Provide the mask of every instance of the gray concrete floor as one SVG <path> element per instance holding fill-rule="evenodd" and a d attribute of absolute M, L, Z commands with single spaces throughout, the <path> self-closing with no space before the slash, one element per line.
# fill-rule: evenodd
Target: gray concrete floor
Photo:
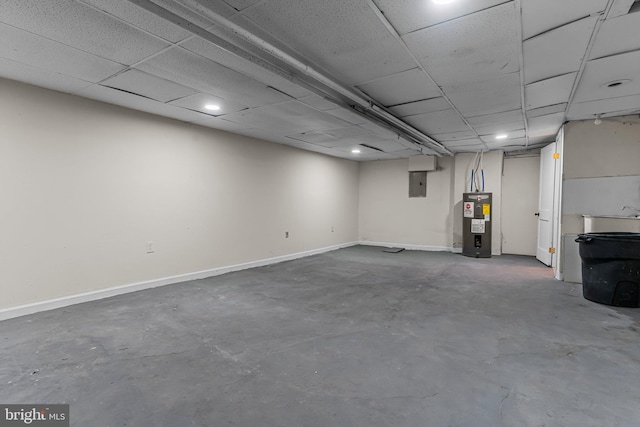
<path fill-rule="evenodd" d="M 640 426 L 640 310 L 608 307 L 583 300 L 580 285 L 554 281 L 551 270 L 529 257 L 505 256 L 477 260 L 453 254 L 407 251 L 396 254 L 383 253 L 381 248 L 360 246 L 289 262 L 126 295 L 0 322 L 0 403 L 70 403 L 72 426 L 367 426 Z"/>

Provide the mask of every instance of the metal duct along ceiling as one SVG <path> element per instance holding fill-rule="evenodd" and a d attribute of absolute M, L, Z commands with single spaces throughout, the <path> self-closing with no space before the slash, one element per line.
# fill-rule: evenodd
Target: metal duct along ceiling
<path fill-rule="evenodd" d="M 640 112 L 640 40 L 637 36 L 640 20 L 634 0 L 491 0 L 457 1 L 444 5 L 428 0 L 322 0 L 58 0 L 50 3 L 37 0 L 4 0 L 0 17 L 0 76 L 180 120 L 348 159 L 367 160 L 406 158 L 417 154 L 444 155 L 485 150 L 520 151 L 549 143 L 566 120 L 595 119 Z"/>
<path fill-rule="evenodd" d="M 318 71 L 313 66 L 299 60 L 270 43 L 220 15 L 197 0 L 182 0 L 182 3 L 192 11 L 217 25 L 218 35 L 201 27 L 148 0 L 128 0 L 133 3 L 176 25 L 241 58 L 252 62 L 269 72 L 285 78 L 342 108 L 352 109 L 378 125 L 387 128 L 414 145 L 418 152 L 425 154 L 444 155 L 452 155 L 453 153 L 436 141 L 393 115 L 382 107 L 376 104 L 374 100 L 358 93 Z M 256 49 L 251 52 L 245 48 L 243 44 Z"/>

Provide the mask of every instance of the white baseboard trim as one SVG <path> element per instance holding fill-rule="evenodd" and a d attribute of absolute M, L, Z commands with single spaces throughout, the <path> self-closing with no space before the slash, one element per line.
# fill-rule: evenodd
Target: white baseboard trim
<path fill-rule="evenodd" d="M 384 247 L 402 248 L 408 250 L 430 251 L 443 252 L 453 252 L 456 250 L 450 247 L 438 246 L 421 245 L 417 245 L 397 243 L 374 242 L 368 241 L 360 241 L 359 245 L 377 246 Z"/>
<path fill-rule="evenodd" d="M 178 283 L 212 277 L 236 271 L 269 265 L 328 252 L 339 249 L 359 245 L 357 241 L 322 248 L 264 259 L 233 265 L 157 279 L 83 293 L 8 308 L 0 309 L 0 321 L 64 307 L 119 295 Z"/>

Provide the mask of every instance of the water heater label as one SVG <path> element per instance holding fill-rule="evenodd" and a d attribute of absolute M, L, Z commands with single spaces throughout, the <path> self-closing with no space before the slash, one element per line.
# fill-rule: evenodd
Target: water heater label
<path fill-rule="evenodd" d="M 483 204 L 482 207 L 483 211 L 483 215 L 490 215 L 491 213 L 491 205 L 489 204 Z"/>
<path fill-rule="evenodd" d="M 467 218 L 473 218 L 474 216 L 474 202 L 465 202 L 463 203 L 464 213 L 464 217 Z"/>
<path fill-rule="evenodd" d="M 476 234 L 481 234 L 485 233 L 485 220 L 483 219 L 472 219 L 471 222 L 471 233 Z"/>

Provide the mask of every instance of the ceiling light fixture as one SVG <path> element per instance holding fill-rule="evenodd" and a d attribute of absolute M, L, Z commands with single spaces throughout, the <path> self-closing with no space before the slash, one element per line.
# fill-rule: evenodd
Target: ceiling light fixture
<path fill-rule="evenodd" d="M 357 154 L 361 153 L 361 150 L 360 149 L 354 149 L 351 151 L 353 154 Z"/>
<path fill-rule="evenodd" d="M 500 135 L 496 135 L 495 139 L 498 140 L 506 139 L 509 136 L 506 134 L 498 134 Z"/>
<path fill-rule="evenodd" d="M 204 106 L 205 109 L 213 111 L 216 111 L 220 110 L 221 107 L 218 105 L 212 104 L 208 104 Z"/>
<path fill-rule="evenodd" d="M 594 122 L 595 125 L 599 125 L 603 122 L 602 121 L 599 114 L 597 114 L 595 119 Z"/>

